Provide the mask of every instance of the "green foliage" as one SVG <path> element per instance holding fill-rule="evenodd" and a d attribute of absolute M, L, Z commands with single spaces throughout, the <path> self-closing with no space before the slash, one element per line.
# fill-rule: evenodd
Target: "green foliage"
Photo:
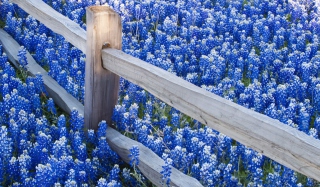
<path fill-rule="evenodd" d="M 86 23 L 86 13 L 82 18 L 82 22 L 85 23 Z"/>
<path fill-rule="evenodd" d="M 4 21 L 0 19 L 0 28 L 4 28 L 5 24 L 6 24 L 5 21 Z"/>
<path fill-rule="evenodd" d="M 291 14 L 287 14 L 286 19 L 289 23 L 290 22 L 292 21 Z"/>
<path fill-rule="evenodd" d="M 250 84 L 251 80 L 250 82 L 250 78 L 244 77 L 243 77 L 242 81 L 241 79 L 242 82 L 245 86 L 246 87 Z"/>
<path fill-rule="evenodd" d="M 259 56 L 260 56 L 260 49 L 258 47 L 254 46 L 255 53 Z"/>

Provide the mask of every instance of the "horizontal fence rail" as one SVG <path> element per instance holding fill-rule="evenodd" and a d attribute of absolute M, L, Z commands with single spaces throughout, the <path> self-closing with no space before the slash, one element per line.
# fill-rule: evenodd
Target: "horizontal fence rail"
<path fill-rule="evenodd" d="M 138 146 L 140 155 L 139 158 L 140 163 L 139 163 L 138 167 L 143 174 L 154 184 L 158 186 L 162 186 L 161 181 L 162 176 L 160 172 L 165 164 L 165 162 L 152 151 L 140 143 L 130 139 L 120 133 L 112 128 L 107 128 L 107 134 L 106 139 L 111 148 L 127 163 L 129 163 L 131 159 L 127 156 L 130 154 L 130 150 L 134 145 Z M 29 53 L 27 51 L 27 58 L 28 62 L 27 69 L 29 75 L 41 74 L 43 77 L 44 83 L 48 92 L 49 96 L 53 98 L 55 103 L 63 110 L 69 115 L 74 108 L 78 110 L 79 114 L 84 115 L 84 106 L 77 100 L 71 95 L 67 93 L 65 89 L 58 84 L 55 80 L 48 76 L 46 71 L 42 67 L 38 65 Z M 18 53 L 20 46 L 9 34 L 4 31 L 5 30 L 0 29 L 0 42 L 9 59 L 14 65 L 15 67 L 19 68 Z M 197 180 L 182 173 L 178 170 L 172 167 L 171 182 L 171 186 L 185 186 L 189 185 L 195 187 L 200 187 L 202 186 Z"/>
<path fill-rule="evenodd" d="M 184 113 L 206 125 L 218 131 L 227 135 L 245 145 L 294 170 L 320 181 L 320 141 L 265 115 L 255 112 L 205 90 L 190 83 L 166 71 L 118 50 L 109 48 L 111 49 L 102 49 L 103 67 L 140 86 L 161 100 Z"/>
<path fill-rule="evenodd" d="M 133 147 L 131 146 L 137 145 L 139 149 L 139 162 L 138 167 L 143 174 L 155 185 L 161 187 L 165 186 L 161 179 L 163 175 L 159 172 L 163 170 L 162 167 L 166 163 L 152 151 L 146 147 L 142 144 L 135 141 L 123 135 L 117 131 L 111 128 L 107 128 L 107 141 L 112 149 L 119 154 L 122 159 L 127 163 L 131 162 L 128 156 L 130 153 L 129 149 Z M 170 186 L 188 187 L 198 187 L 203 186 L 196 179 L 188 176 L 184 174 L 172 166 L 172 172 L 170 176 Z"/>
<path fill-rule="evenodd" d="M 110 146 L 126 163 L 130 162 L 129 156 L 131 148 L 135 145 L 137 145 L 139 149 L 139 165 L 137 166 L 142 173 L 154 184 L 158 186 L 163 186 L 161 172 L 165 162 L 151 150 L 140 143 L 133 140 L 123 135 L 117 131 L 108 127 L 107 132 L 106 140 Z M 79 27 L 78 26 L 75 33 L 82 33 L 80 35 L 82 39 L 78 41 L 73 41 L 77 39 L 77 34 L 72 33 L 76 27 L 69 25 L 73 25 L 72 21 L 60 14 L 54 11 L 51 7 L 39 0 L 11 0 L 15 3 L 39 21 L 40 21 L 49 28 L 65 37 L 69 42 L 79 48 L 84 52 L 86 51 L 87 40 L 86 39 L 86 31 Z M 29 64 L 28 66 L 28 70 L 31 75 L 34 75 L 34 71 L 39 72 L 49 78 L 51 83 L 47 87 L 50 97 L 66 92 L 57 82 L 47 75 L 46 71 L 36 64 L 36 63 L 32 57 L 28 52 L 27 56 Z M 179 186 L 183 187 L 187 186 L 198 187 L 202 187 L 199 181 L 194 178 L 184 174 L 175 168 L 172 167 L 170 179 L 170 186 Z M 5 48 L 6 52 L 10 54 L 9 58 L 17 68 L 19 65 L 17 59 L 19 44 L 11 37 L 6 33 L 3 37 L 11 40 L 3 40 L 5 44 L 2 46 Z M 68 95 L 61 97 L 61 102 L 56 102 L 55 98 L 53 98 L 57 105 L 70 115 L 70 106 L 75 106 L 79 113 L 80 114 L 84 115 L 84 107 L 80 102 L 75 99 L 70 99 Z M 64 24 L 62 26 L 65 32 L 61 32 L 61 29 L 58 29 L 56 25 L 52 24 L 51 21 L 54 23 L 61 22 L 56 19 L 64 17 Z M 36 15 L 43 15 L 49 16 L 44 19 Z M 9 45 L 16 43 L 14 48 Z M 44 77 L 44 81 L 46 85 L 46 80 Z M 50 12 L 48 15 L 45 11 Z M 37 5 L 37 8 L 34 6 Z M 28 11 L 24 9 L 28 9 Z"/>
<path fill-rule="evenodd" d="M 53 79 L 53 78 L 48 75 L 47 71 L 42 68 L 34 59 L 28 51 L 26 55 L 28 63 L 27 67 L 27 71 L 29 75 L 34 76 L 38 74 L 42 75 L 43 80 L 46 90 L 51 98 L 53 98 L 54 102 L 63 108 L 67 113 L 71 112 L 74 107 L 80 112 L 78 113 L 83 113 L 83 105 L 79 102 Z M 8 33 L 7 34 L 4 30 L 0 29 L 0 44 L 1 42 L 3 47 L 9 59 L 17 69 L 19 67 L 18 53 L 20 46 Z"/>
<path fill-rule="evenodd" d="M 200 88 L 170 73 L 115 49 L 102 49 L 102 55 L 104 68 L 140 86 L 168 104 L 208 126 L 227 135 L 245 145 L 294 170 L 320 181 L 320 141 L 313 138 L 276 120 L 243 107 Z M 85 31 L 78 26 L 78 30 L 71 21 L 54 12 L 47 14 L 42 11 L 48 12 L 50 7 L 39 0 L 11 0 L 33 16 L 54 31 L 62 35 L 71 43 L 84 52 L 86 51 L 86 42 Z M 58 22 L 57 18 L 65 20 Z M 61 32 L 62 28 L 65 31 Z"/>
<path fill-rule="evenodd" d="M 66 40 L 86 54 L 86 31 L 83 29 L 76 23 L 56 11 L 44 2 L 40 0 L 12 0 L 10 1 L 16 4 L 25 11 L 39 21 L 49 28 L 53 31 L 63 36 Z"/>

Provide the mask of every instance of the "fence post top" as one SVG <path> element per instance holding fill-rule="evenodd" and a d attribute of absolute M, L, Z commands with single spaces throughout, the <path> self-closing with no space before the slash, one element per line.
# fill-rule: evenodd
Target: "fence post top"
<path fill-rule="evenodd" d="M 119 14 L 113 10 L 113 9 L 108 6 L 90 6 L 86 8 L 88 12 L 89 11 L 92 11 L 94 13 L 101 13 L 105 12 L 111 14 Z"/>

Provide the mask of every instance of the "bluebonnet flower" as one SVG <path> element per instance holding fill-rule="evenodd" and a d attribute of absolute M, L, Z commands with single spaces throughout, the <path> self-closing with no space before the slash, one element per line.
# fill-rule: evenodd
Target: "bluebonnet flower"
<path fill-rule="evenodd" d="M 93 163 L 90 159 L 86 159 L 85 164 L 85 168 L 87 169 L 85 169 L 88 176 L 89 182 L 90 180 L 92 181 L 96 181 L 97 169 L 97 167 L 93 165 Z"/>
<path fill-rule="evenodd" d="M 161 130 L 165 128 L 168 124 L 168 120 L 166 116 L 161 116 L 159 124 L 159 126 Z"/>
<path fill-rule="evenodd" d="M 314 128 L 310 128 L 309 133 L 308 131 L 309 136 L 314 137 L 316 139 L 318 139 L 318 131 Z"/>
<path fill-rule="evenodd" d="M 97 138 L 100 139 L 102 137 L 106 137 L 107 124 L 106 121 L 105 122 L 104 120 L 100 122 L 98 126 L 99 126 L 97 134 Z"/>
<path fill-rule="evenodd" d="M 108 187 L 108 183 L 106 179 L 104 178 L 100 178 L 98 182 L 98 187 Z"/>
<path fill-rule="evenodd" d="M 20 135 L 20 140 L 18 150 L 19 148 L 19 152 L 20 154 L 25 150 L 27 150 L 31 148 L 31 144 L 30 141 L 28 142 L 27 138 L 21 137 Z M 26 132 L 28 131 L 23 130 L 20 132 L 26 135 L 28 134 Z"/>
<path fill-rule="evenodd" d="M 118 123 L 118 128 L 123 131 L 125 131 L 129 130 L 130 124 L 130 117 L 129 112 L 124 112 L 126 113 L 123 113 L 121 121 L 121 123 Z"/>
<path fill-rule="evenodd" d="M 4 179 L 3 176 L 5 172 L 4 165 L 2 160 L 0 157 L 0 182 L 2 183 Z"/>
<path fill-rule="evenodd" d="M 62 157 L 63 156 L 67 156 L 68 152 L 67 154 L 67 141 L 66 137 L 62 136 L 64 137 L 62 137 L 58 140 L 55 141 L 52 147 L 52 154 L 56 157 L 54 158 L 58 158 L 58 159 Z"/>
<path fill-rule="evenodd" d="M 95 145 L 96 143 L 97 138 L 95 134 L 93 129 L 88 129 L 87 140 L 87 142 Z"/>
<path fill-rule="evenodd" d="M 14 10 L 13 4 L 8 0 L 3 0 L 0 8 L 1 15 L 0 13 L 1 18 L 4 18 L 6 14 L 10 13 L 12 14 Z"/>
<path fill-rule="evenodd" d="M 138 146 L 133 146 L 130 150 L 130 155 L 129 153 L 130 161 L 130 165 L 133 166 L 138 166 L 139 164 L 139 150 Z"/>
<path fill-rule="evenodd" d="M 200 180 L 200 170 L 199 163 L 195 163 L 197 164 L 193 164 L 191 170 L 192 176 L 198 180 Z"/>
<path fill-rule="evenodd" d="M 27 60 L 26 53 L 26 49 L 22 46 L 21 46 L 18 53 L 18 57 L 19 63 L 23 70 L 26 70 L 27 68 L 28 61 Z"/>
<path fill-rule="evenodd" d="M 57 121 L 57 125 L 59 129 L 64 128 L 62 127 L 66 127 L 66 119 L 64 115 L 63 114 L 59 116 Z"/>
<path fill-rule="evenodd" d="M 186 157 L 186 150 L 184 147 L 183 150 L 180 146 L 176 146 L 173 150 L 172 149 L 170 153 L 170 157 L 173 161 L 173 166 L 176 168 L 180 168 L 184 165 L 181 164 L 183 164 L 182 160 Z"/>
<path fill-rule="evenodd" d="M 17 158 L 15 157 L 11 157 L 10 161 L 9 159 L 8 168 L 8 173 L 10 178 L 14 181 L 18 181 L 20 171 L 19 173 L 19 163 Z"/>
<path fill-rule="evenodd" d="M 300 109 L 299 114 L 299 119 L 298 117 L 299 123 L 299 130 L 300 130 L 307 133 L 309 128 L 310 122 L 309 124 L 310 119 L 310 115 L 306 109 L 305 107 L 304 107 Z"/>
<path fill-rule="evenodd" d="M 110 174 L 108 180 L 110 182 L 115 181 L 119 181 L 119 171 L 120 173 L 119 165 L 115 164 L 113 168 L 110 172 Z"/>
<path fill-rule="evenodd" d="M 110 181 L 107 185 L 107 187 L 121 187 L 121 184 L 118 182 L 114 180 Z M 99 181 L 100 181 L 100 180 L 99 179 Z"/>
<path fill-rule="evenodd" d="M 163 155 L 163 157 L 165 161 L 165 165 L 163 166 L 162 167 L 162 171 L 160 172 L 162 175 L 162 179 L 166 184 L 168 187 L 170 184 L 171 178 L 170 180 L 172 166 L 172 162 L 173 162 L 171 158 L 167 158 L 169 157 L 167 155 Z"/>
<path fill-rule="evenodd" d="M 3 162 L 4 161 L 9 161 L 7 160 L 11 157 L 12 151 L 12 145 L 13 143 L 11 138 L 9 137 L 7 127 L 5 126 L 1 126 L 0 131 L 1 136 L 0 141 L 0 156 Z"/>
<path fill-rule="evenodd" d="M 21 154 L 18 158 L 20 172 L 20 176 L 23 182 L 25 180 L 29 177 L 29 171 L 31 168 L 31 158 L 28 154 L 26 150 L 24 150 L 23 154 Z"/>
<path fill-rule="evenodd" d="M 73 109 L 71 112 L 70 121 L 71 127 L 73 131 L 78 131 L 82 129 L 84 124 L 84 118 L 81 114 L 80 115 L 76 109 Z"/>
<path fill-rule="evenodd" d="M 4 29 L 6 31 L 10 34 L 10 35 L 15 36 L 15 33 L 14 28 L 16 25 L 16 18 L 12 16 L 13 13 L 12 12 L 8 12 L 6 16 L 6 25 Z"/>
<path fill-rule="evenodd" d="M 214 165 L 211 163 L 206 162 L 206 163 L 203 164 L 200 170 L 200 174 L 201 180 L 203 180 L 205 184 L 210 186 L 213 185 L 217 184 L 219 182 L 220 170 L 214 168 Z"/>
<path fill-rule="evenodd" d="M 225 168 L 223 172 L 224 184 L 229 185 L 233 184 L 232 183 L 232 179 L 231 181 L 232 175 L 231 176 L 232 170 L 233 167 L 232 164 L 228 164 Z"/>
<path fill-rule="evenodd" d="M 317 84 L 310 85 L 312 76 L 317 77 L 318 61 L 317 53 L 318 47 L 318 32 L 320 27 L 317 23 L 315 10 L 306 6 L 307 14 L 299 4 L 276 2 L 258 1 L 242 4 L 238 1 L 218 0 L 214 5 L 211 1 L 146 2 L 120 1 L 110 0 L 109 5 L 122 15 L 124 29 L 123 50 L 148 62 L 179 75 L 195 84 L 204 84 L 203 88 L 226 98 L 231 99 L 246 107 L 251 108 L 296 127 L 309 123 L 312 116 L 318 114 L 317 100 L 315 88 Z M 200 125 L 190 123 L 190 128 L 178 133 L 179 129 L 166 127 L 174 118 L 166 114 L 166 109 L 161 110 L 158 115 L 157 101 L 149 98 L 149 94 L 136 88 L 125 82 L 121 89 L 119 103 L 112 118 L 119 129 L 136 133 L 140 140 L 161 156 L 163 151 L 162 139 L 171 152 L 178 145 L 189 152 L 200 153 L 204 146 L 209 146 L 216 151 L 219 162 L 225 156 L 235 168 L 231 160 L 241 156 L 241 149 L 232 147 L 229 139 L 212 135 L 205 130 L 197 131 Z M 53 75 L 64 88 L 78 99 L 83 102 L 84 55 L 65 41 L 54 34 L 42 24 L 38 24 L 32 17 L 20 19 L 13 16 L 13 5 L 4 0 L 0 7 L 0 19 L 4 19 L 8 11 L 6 30 L 10 31 L 30 51 L 35 52 L 34 57 L 42 64 L 48 64 Z M 29 115 L 32 111 L 37 115 L 29 116 L 28 127 L 23 127 L 27 132 L 37 134 L 41 131 L 52 136 L 51 141 L 58 140 L 53 134 L 54 129 L 43 120 L 39 120 L 40 127 L 36 127 L 36 118 L 42 117 L 42 113 L 36 114 L 36 108 L 42 109 L 41 103 L 33 96 L 38 93 L 40 99 L 43 95 L 38 92 L 38 84 L 27 82 L 29 96 L 24 98 L 30 100 L 31 110 L 27 110 L 26 106 L 15 106 L 9 117 L 14 120 L 13 127 L 17 126 L 22 140 L 25 134 L 20 132 L 23 125 L 16 119 L 22 109 Z M 57 10 L 83 26 L 82 20 L 86 6 L 93 5 L 96 1 L 59 1 L 44 0 Z M 0 106 L 9 113 L 16 96 L 25 96 L 23 87 L 18 88 L 18 94 L 11 96 L 11 92 L 16 88 L 17 81 L 11 78 L 13 72 L 8 65 L 7 69 L 0 73 L 1 81 L 0 90 L 4 92 L 4 101 Z M 202 177 L 209 185 L 222 185 L 225 166 L 220 168 L 202 164 L 193 168 L 203 169 L 203 174 L 209 167 L 212 174 Z M 64 137 L 74 139 L 78 127 L 72 130 L 69 136 L 65 121 L 59 128 L 60 138 Z M 284 185 L 280 181 L 282 172 L 273 172 L 271 184 Z M 313 126 L 309 124 L 302 128 L 313 137 L 316 131 L 308 128 Z M 20 183 L 36 184 L 34 179 L 29 177 Z M 70 184 L 79 185 L 78 179 L 72 179 L 64 185 Z M 226 175 L 231 187 L 236 180 Z M 198 160 L 198 153 L 190 164 L 191 168 Z M 79 146 L 66 148 L 69 153 L 83 144 L 77 144 Z M 137 116 L 138 109 L 131 104 L 146 110 Z M 88 141 L 94 142 L 95 136 L 91 131 L 90 137 Z M 255 79 L 261 83 L 261 89 L 254 85 Z M 310 119 L 304 121 L 302 113 L 307 113 Z M 313 128 L 320 130 L 316 119 Z M 0 61 L 0 66 L 4 67 L 7 60 Z M 250 184 L 255 185 L 260 182 L 252 179 Z M 155 128 L 161 131 L 155 132 L 151 126 L 151 121 Z M 25 14 L 17 9 L 17 16 Z M 8 120 L 3 117 L 3 124 L 8 124 Z M 243 83 L 249 79 L 249 88 Z M 46 59 L 56 60 L 56 62 L 47 62 Z M 97 1 L 99 5 L 106 1 Z M 307 105 L 306 97 L 311 101 Z M 21 146 L 29 146 L 22 142 Z M 75 121 L 82 121 L 74 117 Z M 230 81 L 225 81 L 227 76 Z M 299 101 L 304 105 L 298 105 Z M 257 170 L 251 170 L 257 174 Z M 291 97 L 295 100 L 286 99 Z"/>
<path fill-rule="evenodd" d="M 107 142 L 105 137 L 101 137 L 98 142 L 98 155 L 96 155 L 100 158 L 98 159 L 107 159 L 112 157 L 114 153 L 113 152 L 109 146 Z"/>
<path fill-rule="evenodd" d="M 52 98 L 49 98 L 47 102 L 47 110 L 50 112 L 54 115 L 58 114 L 57 113 L 56 109 L 55 108 L 54 102 Z"/>
<path fill-rule="evenodd" d="M 123 102 L 122 104 L 125 105 L 125 108 L 129 108 L 130 104 L 131 106 L 131 101 L 128 95 L 126 95 L 125 97 L 124 95 Z"/>
<path fill-rule="evenodd" d="M 82 143 L 84 144 L 79 145 L 74 149 L 77 155 L 77 158 L 81 161 L 85 161 L 87 158 L 87 149 L 86 144 Z"/>
<path fill-rule="evenodd" d="M 152 116 L 153 112 L 153 103 L 151 101 L 147 101 L 145 104 L 145 114 L 149 114 L 147 115 Z"/>
<path fill-rule="evenodd" d="M 130 107 L 129 109 L 130 121 L 129 123 L 131 124 L 134 123 L 135 119 L 138 118 L 138 111 L 139 107 L 137 103 L 133 103 Z"/>
<path fill-rule="evenodd" d="M 61 70 L 61 68 L 58 63 L 59 62 L 55 60 L 51 60 L 49 64 L 50 68 L 48 72 L 48 76 L 49 74 L 52 78 L 57 79 L 60 74 Z"/>
<path fill-rule="evenodd" d="M 65 183 L 65 187 L 77 187 L 78 186 L 76 181 L 74 180 L 72 180 L 68 179 Z"/>
<path fill-rule="evenodd" d="M 170 18 L 168 17 L 167 16 L 163 23 L 163 29 L 169 36 L 173 36 L 174 35 L 176 30 L 177 30 L 176 25 L 177 27 L 176 20 L 176 16 L 175 18 L 174 16 Z"/>
<path fill-rule="evenodd" d="M 173 113 L 172 116 L 171 120 L 171 124 L 175 127 L 179 127 L 180 125 L 180 117 L 178 113 Z"/>
<path fill-rule="evenodd" d="M 314 184 L 314 183 L 313 179 L 309 178 L 307 178 L 307 181 L 306 186 L 313 186 Z"/>

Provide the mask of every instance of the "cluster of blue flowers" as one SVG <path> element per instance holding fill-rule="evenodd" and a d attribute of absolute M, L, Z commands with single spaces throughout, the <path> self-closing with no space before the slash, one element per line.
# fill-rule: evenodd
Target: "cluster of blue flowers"
<path fill-rule="evenodd" d="M 2 52 L 2 46 L 0 45 L 0 90 L 1 99 L 0 104 L 0 186 L 32 187 L 35 186 L 65 186 L 69 187 L 80 186 L 117 187 L 128 184 L 141 185 L 130 175 L 131 171 L 125 167 L 117 154 L 111 150 L 106 140 L 106 133 L 107 125 L 105 121 L 100 122 L 97 134 L 92 130 L 88 130 L 87 136 L 83 130 L 84 118 L 74 109 L 70 116 L 59 115 L 52 99 L 47 97 L 42 78 L 40 75 L 33 77 L 27 77 L 25 82 L 21 80 L 15 70 L 9 63 L 6 54 Z M 23 46 L 19 52 L 19 61 L 26 60 L 25 50 Z M 119 164 L 124 170 L 120 171 Z M 125 178 L 124 182 L 120 181 Z"/>
<path fill-rule="evenodd" d="M 318 93 L 320 88 L 319 75 L 319 23 L 320 13 L 315 2 L 305 1 L 262 0 L 250 1 L 227 1 L 223 0 L 211 1 L 204 0 L 200 1 L 151 1 L 133 2 L 117 0 L 110 0 L 108 4 L 121 15 L 123 22 L 123 51 L 157 66 L 209 91 L 243 106 L 274 118 L 315 138 L 319 136 L 320 124 Z M 311 179 L 304 177 L 248 148 L 218 132 L 202 125 L 163 103 L 139 87 L 125 80 L 121 80 L 119 104 L 115 107 L 113 119 L 119 129 L 145 145 L 164 158 L 172 160 L 172 166 L 196 178 L 206 186 L 282 186 L 286 185 L 297 186 L 312 186 L 317 184 Z"/>
<path fill-rule="evenodd" d="M 84 102 L 84 80 L 85 56 L 81 51 L 76 48 L 71 46 L 62 36 L 55 33 L 50 30 L 45 26 L 37 21 L 31 16 L 27 14 L 21 9 L 7 0 L 3 0 L 1 3 L 0 10 L 2 17 L 0 20 L 5 20 L 6 24 L 4 29 L 31 53 L 38 63 L 48 71 L 49 75 L 53 78 L 72 95 L 80 101 Z M 85 24 L 81 20 L 86 11 L 84 10 L 80 11 L 79 6 L 74 5 L 75 1 L 67 1 L 67 4 L 62 5 L 62 1 L 55 1 L 53 4 L 57 11 L 67 14 L 71 19 L 80 24 L 85 28 Z M 22 67 L 26 66 L 22 58 L 21 63 Z M 85 4 L 88 5 L 92 5 L 92 2 Z"/>
<path fill-rule="evenodd" d="M 320 60 L 319 44 L 320 24 L 320 11 L 318 2 L 303 0 L 236 0 L 232 1 L 222 0 L 150 0 L 146 1 L 106 0 L 95 1 L 89 0 L 76 1 L 44 0 L 56 10 L 73 20 L 85 29 L 85 7 L 107 3 L 121 15 L 123 28 L 123 51 L 174 74 L 213 93 L 246 107 L 274 118 L 315 138 L 319 138 L 320 126 L 320 80 L 319 76 Z M 114 111 L 113 120 L 118 129 L 148 147 L 161 157 L 165 158 L 166 164 L 163 168 L 163 179 L 165 183 L 170 181 L 170 166 L 174 167 L 196 178 L 206 186 L 287 186 L 311 186 L 319 184 L 271 160 L 216 131 L 202 125 L 162 102 L 141 88 L 121 78 L 119 101 Z M 63 37 L 57 35 L 20 9 L 11 4 L 8 0 L 1 0 L 0 11 L 1 19 L 6 21 L 5 30 L 25 47 L 43 67 L 47 68 L 50 75 L 54 78 L 70 93 L 83 103 L 84 89 L 84 74 L 85 55 L 65 41 Z M 132 148 L 132 164 L 138 164 L 136 157 L 137 150 Z M 88 131 L 88 142 L 96 142 L 92 132 Z M 83 147 L 76 151 L 80 158 L 85 158 Z M 109 153 L 97 151 L 99 156 L 110 157 Z M 98 141 L 98 146 L 105 146 L 103 138 Z M 73 141 L 72 145 L 82 146 L 80 141 Z M 35 110 L 35 115 L 41 116 L 41 110 Z M 107 180 L 99 180 L 99 184 L 106 184 Z M 126 170 L 123 177 L 131 177 Z M 73 175 L 69 172 L 71 185 Z M 48 111 L 55 112 L 48 105 Z M 44 163 L 39 169 L 47 167 Z M 4 92 L 10 94 L 5 87 Z M 35 103 L 40 102 L 34 98 Z"/>

